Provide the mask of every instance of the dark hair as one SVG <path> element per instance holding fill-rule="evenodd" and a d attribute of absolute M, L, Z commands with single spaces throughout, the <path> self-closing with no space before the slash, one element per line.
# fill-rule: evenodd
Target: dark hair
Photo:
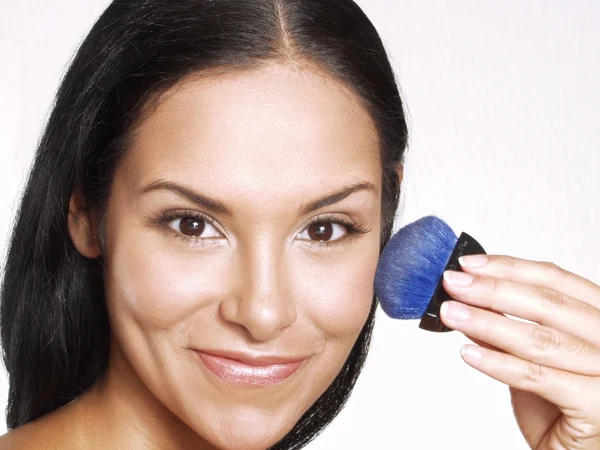
<path fill-rule="evenodd" d="M 407 143 L 407 127 L 400 94 L 383 45 L 373 25 L 354 1 L 348 0 L 114 0 L 103 13 L 80 46 L 60 86 L 25 187 L 11 237 L 1 289 L 0 321 L 3 356 L 9 379 L 7 426 L 11 430 L 65 405 L 91 386 L 106 370 L 109 347 L 109 324 L 105 305 L 101 259 L 86 259 L 75 250 L 69 235 L 67 223 L 70 197 L 78 189 L 88 207 L 102 212 L 108 197 L 114 170 L 127 146 L 129 134 L 150 102 L 186 76 L 205 71 L 246 70 L 277 62 L 304 62 L 334 77 L 355 92 L 375 123 L 378 132 L 383 173 L 381 248 L 389 240 L 399 200 L 400 185 L 396 170 L 402 162 Z M 367 355 L 377 302 L 374 297 L 370 315 L 338 377 L 274 449 L 296 449 L 305 446 L 338 414 L 349 396 Z"/>

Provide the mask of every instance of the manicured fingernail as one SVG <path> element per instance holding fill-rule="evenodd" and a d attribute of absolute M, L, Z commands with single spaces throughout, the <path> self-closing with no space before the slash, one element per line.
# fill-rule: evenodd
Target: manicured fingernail
<path fill-rule="evenodd" d="M 461 321 L 466 320 L 470 317 L 470 313 L 468 309 L 459 303 L 451 301 L 445 301 L 441 306 L 441 314 L 443 318 L 450 320 L 454 320 Z"/>
<path fill-rule="evenodd" d="M 464 287 L 469 286 L 473 282 L 474 278 L 470 275 L 466 273 L 458 271 L 445 271 L 443 275 L 445 280 L 450 284 L 457 286 Z"/>
<path fill-rule="evenodd" d="M 466 267 L 479 267 L 485 264 L 488 260 L 487 255 L 465 255 L 458 258 L 460 265 Z"/>
<path fill-rule="evenodd" d="M 480 347 L 472 345 L 466 345 L 461 348 L 461 356 L 466 359 L 477 361 L 482 359 L 483 357 L 483 353 L 480 348 Z"/>

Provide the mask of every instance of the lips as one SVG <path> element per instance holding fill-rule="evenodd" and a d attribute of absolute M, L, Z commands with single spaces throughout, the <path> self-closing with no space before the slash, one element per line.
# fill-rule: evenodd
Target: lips
<path fill-rule="evenodd" d="M 287 358 L 267 356 L 261 357 L 255 357 L 237 353 L 223 352 L 213 352 L 201 351 L 195 350 L 196 354 L 198 355 L 201 362 L 210 372 L 226 383 L 237 386 L 246 386 L 255 387 L 275 385 L 283 382 L 296 372 L 307 358 L 297 358 L 293 359 Z"/>

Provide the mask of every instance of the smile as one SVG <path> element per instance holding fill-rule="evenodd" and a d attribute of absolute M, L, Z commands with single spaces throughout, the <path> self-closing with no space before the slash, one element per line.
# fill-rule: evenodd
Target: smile
<path fill-rule="evenodd" d="M 245 358 L 241 356 L 236 356 L 208 353 L 201 351 L 195 351 L 204 367 L 221 380 L 229 384 L 236 386 L 267 386 L 279 384 L 283 382 L 294 374 L 300 367 L 306 359 L 288 360 L 281 358 Z"/>

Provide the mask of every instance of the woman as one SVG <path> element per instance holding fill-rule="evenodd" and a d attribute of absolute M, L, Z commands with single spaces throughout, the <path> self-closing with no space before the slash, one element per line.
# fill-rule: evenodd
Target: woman
<path fill-rule="evenodd" d="M 360 371 L 368 346 L 376 304 L 371 287 L 379 253 L 389 238 L 397 206 L 407 134 L 401 99 L 381 41 L 370 22 L 352 1 L 151 0 L 146 2 L 114 1 L 104 13 L 81 46 L 61 86 L 26 187 L 10 245 L 2 288 L 1 328 L 10 385 L 7 424 L 12 430 L 0 442 L 7 448 L 95 448 L 228 449 L 301 448 L 335 417 L 345 402 Z M 564 293 L 543 298 L 561 300 L 561 314 L 595 311 L 577 320 L 599 320 L 592 303 L 600 303 L 597 286 L 559 270 L 546 279 L 539 264 L 492 256 L 486 264 L 464 270 L 478 275 L 470 287 L 447 287 L 461 301 L 492 310 L 509 307 L 509 296 L 498 289 L 495 304 L 481 304 L 486 286 L 507 285 L 535 305 L 536 293 Z M 599 422 L 582 406 L 570 408 L 559 420 L 563 398 L 551 397 L 539 376 L 527 386 L 515 375 L 512 383 L 535 393 L 515 395 L 519 423 L 533 448 L 560 441 L 568 448 L 594 448 L 597 431 L 579 424 Z M 491 350 L 484 363 L 515 357 L 494 351 L 494 346 L 507 351 L 507 339 L 445 318 L 452 327 L 462 329 Z M 590 340 L 589 326 L 576 330 L 557 321 L 550 323 L 559 331 Z M 470 308 L 480 324 L 500 317 L 482 309 Z M 552 366 L 558 357 L 567 371 L 575 361 L 558 352 L 545 362 Z M 552 318 L 531 307 L 519 314 L 551 322 Z M 481 370 L 499 378 L 511 375 L 479 363 Z M 511 353 L 525 357 L 519 345 Z M 520 368 L 518 359 L 505 367 Z"/>

